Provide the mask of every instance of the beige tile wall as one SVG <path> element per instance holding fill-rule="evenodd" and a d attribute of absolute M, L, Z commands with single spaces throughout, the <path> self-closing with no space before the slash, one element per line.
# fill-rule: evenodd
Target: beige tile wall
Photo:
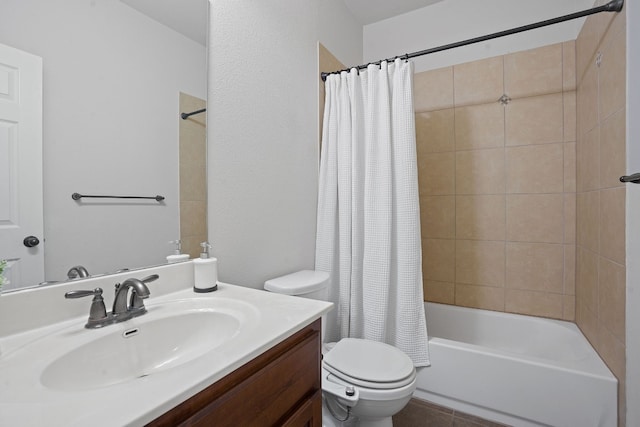
<path fill-rule="evenodd" d="M 619 393 L 619 426 L 625 426 L 625 291 L 625 188 L 618 178 L 625 174 L 626 150 L 625 124 L 626 85 L 625 81 L 626 53 L 625 11 L 618 14 L 600 14 L 589 17 L 576 41 L 577 109 L 577 248 L 576 281 L 576 322 L 620 382 Z"/>
<path fill-rule="evenodd" d="M 325 46 L 318 42 L 318 75 L 319 77 L 321 72 L 330 72 L 345 69 L 345 65 L 336 58 Z M 323 82 L 319 82 L 319 109 L 318 107 L 319 114 L 319 141 L 321 141 L 322 135 L 325 100 L 325 87 Z"/>
<path fill-rule="evenodd" d="M 207 204 L 206 165 L 206 113 L 191 116 L 186 120 L 180 119 L 179 131 L 180 199 L 180 238 L 182 242 L 183 253 L 187 253 L 193 258 L 198 257 L 200 252 L 200 243 L 208 240 L 207 233 L 207 217 L 206 212 Z M 180 92 L 180 112 L 187 112 L 195 111 L 206 107 L 206 101 Z"/>
<path fill-rule="evenodd" d="M 576 140 L 575 43 L 569 42 L 416 74 L 414 84 L 423 248 L 423 265 L 425 296 L 429 301 L 572 320 L 575 315 Z M 504 93 L 512 99 L 506 106 L 498 101 Z"/>

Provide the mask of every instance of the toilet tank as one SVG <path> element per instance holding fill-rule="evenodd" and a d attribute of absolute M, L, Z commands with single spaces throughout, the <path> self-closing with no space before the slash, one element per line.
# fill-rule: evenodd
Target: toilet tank
<path fill-rule="evenodd" d="M 321 271 L 309 270 L 304 270 L 267 280 L 264 285 L 264 289 L 273 292 L 282 294 L 298 296 L 311 299 L 323 300 L 327 301 L 329 280 L 330 280 L 329 273 Z"/>

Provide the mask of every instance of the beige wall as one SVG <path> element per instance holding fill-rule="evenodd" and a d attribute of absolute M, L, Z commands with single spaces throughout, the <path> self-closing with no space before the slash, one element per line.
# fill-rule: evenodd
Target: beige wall
<path fill-rule="evenodd" d="M 318 75 L 319 77 L 321 72 L 329 72 L 341 70 L 346 68 L 344 64 L 337 59 L 325 46 L 318 42 Z M 321 141 L 322 136 L 325 99 L 325 85 L 320 78 L 319 87 L 319 109 L 318 107 L 319 115 L 319 141 Z"/>
<path fill-rule="evenodd" d="M 625 398 L 624 393 L 625 365 L 625 189 L 618 179 L 626 170 L 625 108 L 626 100 L 626 41 L 625 12 L 618 14 L 600 14 L 589 17 L 576 41 L 578 88 L 577 126 L 578 132 L 577 156 L 577 252 L 576 289 L 576 322 L 609 367 L 621 382 L 619 389 L 619 402 L 620 426 L 625 425 Z"/>
<path fill-rule="evenodd" d="M 186 120 L 180 119 L 179 131 L 180 175 L 180 236 L 183 252 L 188 254 L 193 258 L 199 257 L 201 242 L 207 241 L 207 197 L 206 174 L 206 112 L 191 116 Z M 180 92 L 180 111 L 186 113 L 199 110 L 206 107 L 206 101 Z"/>
<path fill-rule="evenodd" d="M 575 208 L 576 204 L 575 187 L 575 43 L 568 42 L 416 74 L 414 84 L 422 224 L 425 299 L 437 302 L 571 320 L 574 316 Z M 505 105 L 498 101 L 504 94 L 512 99 Z"/>

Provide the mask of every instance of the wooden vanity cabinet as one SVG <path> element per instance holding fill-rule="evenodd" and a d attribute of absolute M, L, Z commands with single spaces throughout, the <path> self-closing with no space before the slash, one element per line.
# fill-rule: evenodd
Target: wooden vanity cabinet
<path fill-rule="evenodd" d="M 320 370 L 321 357 L 320 344 L 320 319 L 275 346 L 148 424 L 149 427 L 196 426 L 200 427 L 247 426 L 265 427 L 272 426 L 301 427 L 321 427 L 322 406 Z"/>

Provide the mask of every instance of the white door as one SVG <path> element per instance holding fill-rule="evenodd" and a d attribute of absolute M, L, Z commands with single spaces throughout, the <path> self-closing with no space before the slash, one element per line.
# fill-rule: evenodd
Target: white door
<path fill-rule="evenodd" d="M 10 267 L 4 273 L 11 283 L 2 290 L 22 286 L 38 284 L 44 280 L 44 257 L 42 171 L 42 58 L 4 45 L 0 44 L 0 260 L 7 259 Z"/>

